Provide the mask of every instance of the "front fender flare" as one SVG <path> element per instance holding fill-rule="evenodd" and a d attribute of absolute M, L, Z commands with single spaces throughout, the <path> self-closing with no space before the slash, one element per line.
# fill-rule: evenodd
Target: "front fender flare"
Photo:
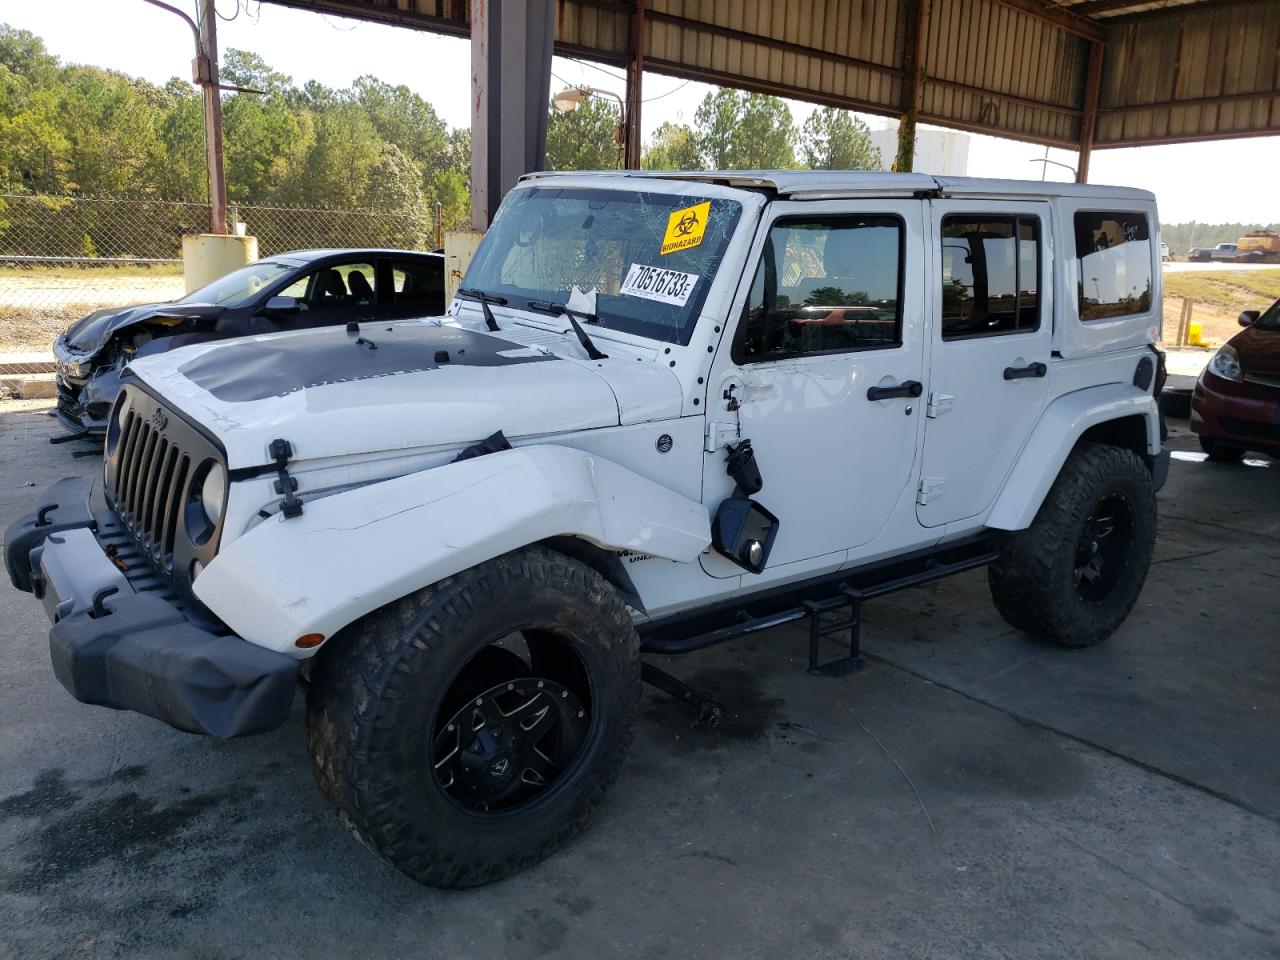
<path fill-rule="evenodd" d="M 387 603 L 513 549 L 553 537 L 575 536 L 607 549 L 632 551 L 680 562 L 691 562 L 710 544 L 710 523 L 706 507 L 608 460 L 568 447 L 536 444 L 426 470 L 307 502 L 301 516 L 287 520 L 275 514 L 225 546 L 197 579 L 193 591 L 205 605 L 239 635 L 259 645 L 301 657 L 313 653 L 296 648 L 296 639 L 315 632 L 329 638 L 344 626 Z"/>
<path fill-rule="evenodd" d="M 1111 384 L 1072 392 L 1058 398 L 1047 407 L 1037 422 L 1030 440 L 1023 449 L 994 504 L 986 524 L 989 528 L 1021 531 L 1031 524 L 1072 449 L 1089 428 L 1105 422 L 1140 415 L 1146 424 L 1146 455 L 1155 457 L 1161 450 L 1159 410 L 1152 396 L 1129 384 Z"/>

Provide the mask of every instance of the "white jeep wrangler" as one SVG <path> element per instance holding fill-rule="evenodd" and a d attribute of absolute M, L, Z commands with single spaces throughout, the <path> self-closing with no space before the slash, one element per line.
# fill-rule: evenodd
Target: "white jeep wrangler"
<path fill-rule="evenodd" d="M 1067 647 L 1098 643 L 1121 625 L 1142 588 L 1155 540 L 1156 496 L 1168 470 L 1156 397 L 1161 381 L 1158 217 L 1150 193 L 1121 188 L 835 172 L 529 175 L 507 197 L 445 317 L 269 335 L 184 349 L 136 363 L 108 422 L 103 505 L 91 503 L 91 480 L 61 480 L 5 536 L 11 580 L 42 599 L 50 618 L 54 673 L 78 700 L 141 712 L 182 729 L 231 738 L 284 723 L 300 676 L 307 681 L 307 722 L 318 783 L 349 826 L 396 867 L 425 883 L 459 887 L 498 879 L 549 854 L 585 824 L 619 770 L 637 713 L 644 652 L 679 653 L 787 622 L 809 620 L 811 669 L 830 674 L 856 668 L 860 602 L 890 590 L 986 564 L 997 609 L 1015 627 Z M 844 608 L 850 655 L 820 665 L 817 642 Z M 643 677 L 694 703 L 697 692 L 646 664 Z"/>

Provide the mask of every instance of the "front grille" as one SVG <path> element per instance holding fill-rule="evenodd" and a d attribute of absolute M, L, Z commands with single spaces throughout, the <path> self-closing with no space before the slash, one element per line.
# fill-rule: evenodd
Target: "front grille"
<path fill-rule="evenodd" d="M 122 389 L 107 423 L 105 476 L 104 480 L 107 502 L 118 519 L 121 530 L 131 538 L 138 552 L 122 559 L 132 577 L 141 563 L 163 577 L 192 613 L 205 611 L 191 589 L 195 573 L 214 560 L 220 544 L 221 524 L 210 530 L 197 501 L 201 479 L 214 462 L 225 464 L 225 454 L 213 438 L 133 380 Z M 187 521 L 187 513 L 200 517 L 199 529 L 193 534 Z"/>
<path fill-rule="evenodd" d="M 120 453 L 111 491 L 111 499 L 121 520 L 152 560 L 168 571 L 173 570 L 173 552 L 178 526 L 185 503 L 192 459 L 137 409 L 126 409 L 120 430 Z"/>
<path fill-rule="evenodd" d="M 1218 417 L 1222 428 L 1235 435 L 1275 443 L 1280 443 L 1280 425 L 1270 424 L 1225 417 Z"/>

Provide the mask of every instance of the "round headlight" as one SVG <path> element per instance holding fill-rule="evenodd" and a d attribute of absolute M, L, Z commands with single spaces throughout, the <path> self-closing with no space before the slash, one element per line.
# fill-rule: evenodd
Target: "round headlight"
<path fill-rule="evenodd" d="M 225 506 L 227 491 L 227 478 L 225 469 L 221 464 L 214 462 L 207 471 L 201 486 L 200 499 L 209 522 L 215 526 L 219 523 Z"/>

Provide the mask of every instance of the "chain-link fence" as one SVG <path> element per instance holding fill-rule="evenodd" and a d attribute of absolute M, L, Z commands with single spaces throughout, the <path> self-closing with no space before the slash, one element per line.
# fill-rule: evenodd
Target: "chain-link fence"
<path fill-rule="evenodd" d="M 98 198 L 0 193 L 0 351 L 46 351 L 56 334 L 69 323 L 98 308 L 173 299 L 184 294 L 181 258 L 182 235 L 208 231 L 210 210 L 206 203 L 129 198 Z M 428 211 L 415 215 L 365 210 L 322 209 L 233 203 L 229 209 L 230 226 L 257 238 L 260 257 L 295 249 L 341 247 L 386 247 L 425 250 L 434 244 L 434 222 Z"/>

